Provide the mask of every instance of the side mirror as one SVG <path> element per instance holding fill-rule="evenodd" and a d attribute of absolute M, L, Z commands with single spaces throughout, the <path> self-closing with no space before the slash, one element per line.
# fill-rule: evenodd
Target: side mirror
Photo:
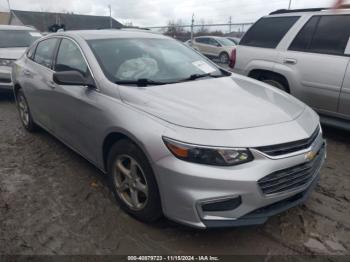
<path fill-rule="evenodd" d="M 83 74 L 77 71 L 64 71 L 62 72 L 55 72 L 53 75 L 53 80 L 56 84 L 63 85 L 86 86 L 89 87 L 94 87 L 94 84 L 91 78 L 87 78 L 83 76 Z"/>
<path fill-rule="evenodd" d="M 221 44 L 219 43 L 216 44 L 217 47 L 221 47 Z"/>

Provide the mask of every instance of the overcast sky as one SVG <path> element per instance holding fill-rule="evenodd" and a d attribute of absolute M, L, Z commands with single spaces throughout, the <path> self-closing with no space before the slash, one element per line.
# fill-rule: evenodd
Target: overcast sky
<path fill-rule="evenodd" d="M 228 22 L 229 17 L 232 16 L 232 22 L 252 22 L 274 10 L 288 7 L 289 0 L 188 0 L 10 0 L 11 8 L 21 10 L 61 12 L 66 11 L 82 14 L 101 15 L 109 15 L 108 4 L 112 4 L 112 13 L 113 17 L 121 22 L 131 22 L 135 25 L 142 26 L 151 26 L 166 25 L 170 19 L 176 20 L 181 19 L 186 24 L 190 23 L 192 13 L 195 13 L 195 17 L 196 21 L 203 19 L 208 22 L 213 23 L 224 23 Z M 327 7 L 333 4 L 336 0 L 292 0 L 292 8 Z M 0 0 L 0 11 L 7 10 L 7 0 Z"/>

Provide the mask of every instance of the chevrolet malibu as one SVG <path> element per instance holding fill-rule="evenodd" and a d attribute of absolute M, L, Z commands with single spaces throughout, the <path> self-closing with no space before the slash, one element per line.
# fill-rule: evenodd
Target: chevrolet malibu
<path fill-rule="evenodd" d="M 22 26 L 0 25 L 0 91 L 10 91 L 10 93 L 12 89 L 11 74 L 11 67 L 13 62 L 24 54 L 28 46 L 29 46 L 36 40 L 41 37 L 41 34 L 30 27 Z"/>
<path fill-rule="evenodd" d="M 317 182 L 320 170 L 325 158 L 325 145 L 317 114 L 306 105 L 285 93 L 258 81 L 231 73 L 219 67 L 187 46 L 167 37 L 149 32 L 120 30 L 100 30 L 96 31 L 78 31 L 53 34 L 39 40 L 31 46 L 25 55 L 14 64 L 12 72 L 15 94 L 21 120 L 27 131 L 34 131 L 38 126 L 46 130 L 106 173 L 111 188 L 122 209 L 138 219 L 148 222 L 155 221 L 163 215 L 177 222 L 200 228 L 240 226 L 264 223 L 271 216 L 304 202 Z"/>

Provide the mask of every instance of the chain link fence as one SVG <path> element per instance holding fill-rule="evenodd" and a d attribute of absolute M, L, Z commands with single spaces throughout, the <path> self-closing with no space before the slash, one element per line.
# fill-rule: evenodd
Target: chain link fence
<path fill-rule="evenodd" d="M 193 37 L 206 35 L 232 37 L 241 38 L 243 35 L 250 27 L 253 23 L 252 22 L 248 23 L 234 23 L 228 24 L 230 23 L 218 24 L 200 24 L 184 25 L 180 23 L 175 23 L 169 22 L 169 24 L 165 26 L 152 26 L 147 28 L 155 32 L 161 33 L 167 35 L 184 42 L 192 38 Z"/>

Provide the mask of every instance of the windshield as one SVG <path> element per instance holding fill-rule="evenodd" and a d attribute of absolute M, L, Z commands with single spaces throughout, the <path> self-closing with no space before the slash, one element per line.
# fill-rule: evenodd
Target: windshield
<path fill-rule="evenodd" d="M 238 44 L 238 40 L 237 40 L 233 38 L 227 38 L 227 39 L 236 45 Z"/>
<path fill-rule="evenodd" d="M 0 30 L 0 48 L 8 48 L 23 47 L 27 47 L 31 45 L 34 41 L 41 37 L 40 33 L 35 31 L 9 30 Z"/>
<path fill-rule="evenodd" d="M 223 46 L 235 46 L 235 44 L 231 41 L 225 38 L 217 38 L 216 40 Z"/>
<path fill-rule="evenodd" d="M 135 38 L 131 39 L 115 39 L 89 40 L 88 42 L 107 78 L 112 82 L 129 81 L 136 81 L 140 79 L 145 79 L 158 82 L 173 82 L 180 81 L 194 75 L 210 74 L 212 76 L 221 76 L 222 74 L 215 64 L 198 54 L 190 48 L 177 41 L 169 39 Z"/>

